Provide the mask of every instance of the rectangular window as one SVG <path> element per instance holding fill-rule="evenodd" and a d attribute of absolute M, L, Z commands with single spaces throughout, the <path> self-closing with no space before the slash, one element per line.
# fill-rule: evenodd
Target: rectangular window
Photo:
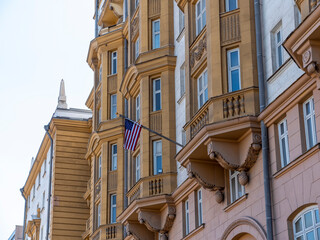
<path fill-rule="evenodd" d="M 309 99 L 303 104 L 304 123 L 306 139 L 307 150 L 314 146 L 315 145 L 317 141 L 316 132 L 315 118 L 314 101 L 313 97 Z"/>
<path fill-rule="evenodd" d="M 97 206 L 97 226 L 98 228 L 101 224 L 101 204 L 100 202 Z"/>
<path fill-rule="evenodd" d="M 157 20 L 152 21 L 152 49 L 155 49 L 160 48 L 160 21 L 159 19 Z"/>
<path fill-rule="evenodd" d="M 156 111 L 161 110 L 161 81 L 160 79 L 156 79 L 154 80 L 153 81 L 153 111 Z"/>
<path fill-rule="evenodd" d="M 101 178 L 102 172 L 102 157 L 103 156 L 99 155 L 98 160 L 98 167 L 97 176 L 97 180 Z"/>
<path fill-rule="evenodd" d="M 163 172 L 162 167 L 162 141 L 160 140 L 158 141 L 154 141 L 153 144 L 153 159 L 154 171 L 154 175 L 161 174 Z"/>
<path fill-rule="evenodd" d="M 197 214 L 198 226 L 199 226 L 203 224 L 203 213 L 202 198 L 202 191 L 201 189 L 197 191 L 197 210 L 198 216 Z"/>
<path fill-rule="evenodd" d="M 288 135 L 287 122 L 285 118 L 284 120 L 279 123 L 278 125 L 279 141 L 280 151 L 281 163 L 281 167 L 285 167 L 289 162 L 289 154 L 288 139 Z"/>
<path fill-rule="evenodd" d="M 117 144 L 113 144 L 112 146 L 111 144 L 111 153 L 112 157 L 111 155 L 112 160 L 111 165 L 111 169 L 112 171 L 117 170 Z"/>
<path fill-rule="evenodd" d="M 189 218 L 189 203 L 187 199 L 184 203 L 184 208 L 185 212 L 184 210 L 185 220 L 185 235 L 188 235 L 190 233 Z"/>
<path fill-rule="evenodd" d="M 137 59 L 139 55 L 140 47 L 139 48 L 140 42 L 138 37 L 137 40 L 135 42 L 135 59 Z"/>
<path fill-rule="evenodd" d="M 182 97 L 185 93 L 185 68 L 183 63 L 180 68 L 180 97 Z"/>
<path fill-rule="evenodd" d="M 116 223 L 116 194 L 112 194 L 114 195 L 111 195 L 111 199 L 110 212 L 110 223 L 113 224 L 111 223 Z"/>
<path fill-rule="evenodd" d="M 244 186 L 242 186 L 239 182 L 238 178 L 239 172 L 237 171 L 231 170 L 229 171 L 230 187 L 230 197 L 231 203 L 235 201 L 239 198 L 244 195 Z"/>
<path fill-rule="evenodd" d="M 102 65 L 101 63 L 99 70 L 99 82 L 101 82 L 102 78 Z"/>
<path fill-rule="evenodd" d="M 117 51 L 115 51 L 111 53 L 111 75 L 117 74 Z"/>
<path fill-rule="evenodd" d="M 275 70 L 276 70 L 281 67 L 281 66 L 283 63 L 283 57 L 282 40 L 282 35 L 281 26 L 274 32 L 274 36 L 275 48 L 274 47 L 275 55 L 275 66 L 276 66 Z"/>
<path fill-rule="evenodd" d="M 45 205 L 45 192 L 43 192 L 42 205 L 42 209 L 44 209 Z"/>
<path fill-rule="evenodd" d="M 227 53 L 228 69 L 228 80 L 229 92 L 231 92 L 236 91 L 241 89 L 241 85 L 240 68 L 240 62 L 239 49 L 237 48 L 238 49 L 233 49 L 228 51 Z"/>
<path fill-rule="evenodd" d="M 184 14 L 179 8 L 179 33 L 181 33 L 185 26 L 185 23 Z"/>
<path fill-rule="evenodd" d="M 136 98 L 136 102 L 135 100 L 136 104 L 136 121 L 138 122 L 140 119 L 140 113 L 141 115 L 140 110 L 140 96 L 139 94 Z"/>
<path fill-rule="evenodd" d="M 226 12 L 234 10 L 238 8 L 238 1 L 236 0 L 226 0 Z"/>
<path fill-rule="evenodd" d="M 111 111 L 110 118 L 113 119 L 114 119 L 118 116 L 116 116 L 117 110 L 117 96 L 118 95 L 114 94 L 110 96 L 111 100 L 111 105 L 110 103 Z"/>
<path fill-rule="evenodd" d="M 208 85 L 207 74 L 207 70 L 205 70 L 200 76 L 198 79 L 198 108 L 200 109 L 203 104 L 208 100 Z"/>
<path fill-rule="evenodd" d="M 140 154 L 138 154 L 135 159 L 136 168 L 135 170 L 135 174 L 136 182 L 140 179 L 141 175 L 139 174 L 141 174 L 140 169 L 140 163 L 141 165 L 140 158 Z"/>
<path fill-rule="evenodd" d="M 206 24 L 206 0 L 199 0 L 196 4 L 196 35 L 198 35 L 202 30 Z"/>

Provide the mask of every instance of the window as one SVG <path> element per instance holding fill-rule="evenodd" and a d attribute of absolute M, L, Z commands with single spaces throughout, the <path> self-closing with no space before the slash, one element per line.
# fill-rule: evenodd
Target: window
<path fill-rule="evenodd" d="M 32 190 L 33 193 L 33 200 L 35 197 L 35 186 L 34 184 L 32 189 L 33 191 Z"/>
<path fill-rule="evenodd" d="M 163 172 L 162 167 L 162 141 L 160 140 L 158 141 L 154 141 L 153 144 L 153 159 L 154 171 L 154 175 L 161 174 Z"/>
<path fill-rule="evenodd" d="M 135 103 L 136 101 L 136 121 L 138 122 L 140 119 L 140 96 L 139 94 L 136 98 Z"/>
<path fill-rule="evenodd" d="M 234 10 L 238 8 L 238 1 L 236 0 L 226 0 L 226 12 Z"/>
<path fill-rule="evenodd" d="M 155 49 L 160 48 L 160 21 L 159 19 L 152 22 L 152 49 Z"/>
<path fill-rule="evenodd" d="M 97 123 L 99 126 L 99 122 L 100 123 L 102 119 L 101 120 L 102 117 L 101 112 L 101 108 L 100 106 L 97 110 Z"/>
<path fill-rule="evenodd" d="M 244 186 L 242 186 L 239 182 L 238 178 L 239 172 L 232 170 L 229 171 L 230 179 L 230 197 L 231 203 L 235 201 L 239 198 L 244 195 Z"/>
<path fill-rule="evenodd" d="M 39 171 L 38 176 L 38 187 L 40 187 L 41 179 L 41 171 Z"/>
<path fill-rule="evenodd" d="M 47 166 L 47 159 L 48 158 L 44 159 L 43 166 L 43 177 L 45 175 Z"/>
<path fill-rule="evenodd" d="M 311 240 L 320 239 L 320 223 L 319 210 L 317 206 L 313 206 L 308 208 L 302 212 L 295 218 L 293 222 L 294 240 Z"/>
<path fill-rule="evenodd" d="M 186 144 L 186 133 L 184 129 L 183 128 L 181 132 L 182 140 L 182 145 L 185 146 Z"/>
<path fill-rule="evenodd" d="M 179 33 L 181 33 L 185 26 L 185 23 L 184 14 L 179 8 Z"/>
<path fill-rule="evenodd" d="M 101 224 L 101 204 L 100 202 L 97 206 L 97 216 L 96 214 L 97 218 L 96 220 L 97 226 L 98 228 Z"/>
<path fill-rule="evenodd" d="M 43 192 L 42 205 L 42 209 L 44 209 L 45 205 L 45 192 Z"/>
<path fill-rule="evenodd" d="M 101 82 L 102 78 L 102 64 L 100 64 L 99 73 L 99 82 Z"/>
<path fill-rule="evenodd" d="M 139 48 L 140 50 L 139 46 L 140 42 L 139 44 L 139 38 L 137 38 L 135 42 L 135 59 L 137 59 L 139 55 Z"/>
<path fill-rule="evenodd" d="M 111 199 L 110 212 L 110 223 L 113 224 L 111 223 L 116 223 L 116 194 L 112 194 L 114 195 L 111 195 Z"/>
<path fill-rule="evenodd" d="M 236 91 L 241 89 L 241 83 L 240 70 L 240 66 L 239 49 L 237 48 L 238 49 L 233 49 L 228 51 L 227 53 L 228 69 L 228 80 L 229 92 L 231 92 Z"/>
<path fill-rule="evenodd" d="M 284 120 L 279 123 L 278 125 L 279 141 L 280 149 L 281 167 L 285 167 L 289 162 L 289 154 L 288 139 L 288 135 L 287 122 L 285 118 Z"/>
<path fill-rule="evenodd" d="M 117 109 L 117 96 L 118 95 L 114 94 L 112 95 L 111 96 L 111 119 L 115 119 L 117 116 L 116 117 Z"/>
<path fill-rule="evenodd" d="M 313 97 L 309 99 L 303 104 L 304 124 L 305 129 L 306 141 L 307 149 L 309 149 L 315 145 L 317 141 L 316 133 L 315 116 L 314 105 L 314 101 Z"/>
<path fill-rule="evenodd" d="M 31 205 L 30 200 L 30 194 L 28 197 L 28 208 L 30 208 L 30 203 Z"/>
<path fill-rule="evenodd" d="M 161 110 L 161 81 L 160 79 L 156 79 L 154 80 L 153 81 L 153 111 L 156 111 Z"/>
<path fill-rule="evenodd" d="M 185 218 L 185 235 L 188 235 L 190 233 L 189 218 L 189 203 L 187 199 L 184 203 L 184 208 L 185 212 L 184 210 Z"/>
<path fill-rule="evenodd" d="M 111 53 L 111 75 L 116 74 L 117 74 L 117 52 L 115 51 Z"/>
<path fill-rule="evenodd" d="M 97 179 L 98 181 L 101 177 L 102 173 L 102 157 L 103 156 L 99 155 L 98 160 L 98 168 L 97 175 Z"/>
<path fill-rule="evenodd" d="M 183 63 L 180 68 L 180 97 L 182 97 L 185 93 L 185 68 Z"/>
<path fill-rule="evenodd" d="M 196 4 L 196 35 L 198 35 L 204 27 L 206 24 L 206 0 L 199 0 Z"/>
<path fill-rule="evenodd" d="M 139 5 L 139 0 L 134 0 L 135 4 L 135 8 L 137 8 Z"/>
<path fill-rule="evenodd" d="M 111 153 L 112 157 L 111 155 L 112 160 L 111 165 L 111 169 L 112 171 L 117 170 L 117 144 L 113 144 L 112 146 L 111 144 Z"/>
<path fill-rule="evenodd" d="M 135 159 L 136 168 L 135 170 L 135 174 L 136 182 L 140 179 L 141 175 L 140 168 L 141 161 L 140 163 L 140 154 L 138 154 Z"/>
<path fill-rule="evenodd" d="M 198 79 L 198 108 L 200 109 L 203 104 L 208 100 L 208 85 L 207 74 L 207 70 L 205 70 L 200 76 Z"/>
<path fill-rule="evenodd" d="M 203 224 L 203 213 L 202 198 L 202 191 L 201 189 L 197 191 L 197 212 L 198 216 L 197 214 L 198 226 L 199 226 Z"/>
<path fill-rule="evenodd" d="M 282 40 L 282 34 L 281 27 L 282 26 L 278 27 L 274 33 L 274 37 L 275 47 L 274 49 L 275 53 L 275 70 L 277 70 L 283 63 L 283 57 Z"/>

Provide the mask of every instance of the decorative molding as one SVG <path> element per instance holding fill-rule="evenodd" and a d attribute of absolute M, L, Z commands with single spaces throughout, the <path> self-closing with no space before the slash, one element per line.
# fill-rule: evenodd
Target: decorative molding
<path fill-rule="evenodd" d="M 190 65 L 192 69 L 195 65 L 196 61 L 199 61 L 201 58 L 203 54 L 207 49 L 207 34 L 205 33 L 199 41 L 197 45 L 198 46 L 193 47 L 193 48 L 190 52 Z"/>
<path fill-rule="evenodd" d="M 224 158 L 219 152 L 215 151 L 214 150 L 214 145 L 213 141 L 210 141 L 207 145 L 207 152 L 210 159 L 215 160 L 225 169 L 229 170 L 230 169 L 235 170 L 240 166 L 235 164 L 230 163 L 225 159 Z"/>
<path fill-rule="evenodd" d="M 237 42 L 241 40 L 240 28 L 239 11 L 236 11 L 231 14 L 229 13 L 224 14 L 221 18 L 220 24 L 221 34 L 221 45 L 223 46 Z"/>
<path fill-rule="evenodd" d="M 138 32 L 139 32 L 139 21 L 140 17 L 139 14 L 140 16 L 139 12 L 136 17 L 133 20 L 131 24 L 131 40 L 133 40 Z"/>
<path fill-rule="evenodd" d="M 236 170 L 241 172 L 242 171 L 247 171 L 253 167 L 253 166 L 256 162 L 262 146 L 261 135 L 257 133 L 253 133 L 253 142 L 250 147 L 248 151 L 247 156 L 244 163 L 237 169 Z"/>

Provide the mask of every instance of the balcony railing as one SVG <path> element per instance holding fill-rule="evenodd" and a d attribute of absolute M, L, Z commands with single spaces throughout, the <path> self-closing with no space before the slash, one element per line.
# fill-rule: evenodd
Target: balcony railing
<path fill-rule="evenodd" d="M 166 194 L 170 193 L 174 190 L 176 186 L 175 183 L 176 173 L 164 173 L 166 174 L 161 174 L 142 178 L 128 191 L 127 196 L 129 199 L 130 203 L 137 199 L 145 197 L 148 197 L 162 194 Z"/>
<path fill-rule="evenodd" d="M 221 121 L 235 118 L 248 115 L 255 116 L 259 113 L 258 102 L 258 88 L 254 87 L 248 88 L 222 95 L 210 98 L 196 113 L 188 123 L 184 127 L 186 131 L 188 140 L 192 139 L 205 125 Z"/>
<path fill-rule="evenodd" d="M 94 232 L 92 236 L 91 236 L 93 240 L 107 239 L 122 239 L 122 225 L 119 223 L 115 223 L 117 224 L 110 224 L 101 226 Z"/>

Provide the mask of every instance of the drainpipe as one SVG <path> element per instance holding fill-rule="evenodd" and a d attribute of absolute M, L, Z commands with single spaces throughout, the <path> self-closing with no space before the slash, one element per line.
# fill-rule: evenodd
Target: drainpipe
<path fill-rule="evenodd" d="M 50 218 L 50 208 L 51 196 L 52 176 L 53 157 L 53 140 L 50 134 L 49 133 L 49 124 L 47 125 L 45 125 L 44 128 L 49 138 L 51 143 L 50 148 L 50 168 L 49 181 L 48 198 L 47 218 L 47 226 L 46 239 L 49 240 L 49 236 Z"/>
<path fill-rule="evenodd" d="M 270 185 L 269 156 L 269 150 L 268 133 L 267 128 L 263 120 L 261 120 L 262 150 L 263 163 L 264 185 L 266 217 L 267 236 L 267 240 L 273 240 L 273 229 L 272 216 L 271 193 Z M 260 0 L 254 0 L 255 22 L 256 39 L 257 61 L 257 66 L 259 87 L 259 91 L 260 111 L 261 113 L 265 109 L 266 105 L 265 89 L 264 72 L 263 60 L 262 49 L 262 35 L 261 30 L 262 26 L 261 23 L 260 4 Z"/>
<path fill-rule="evenodd" d="M 25 201 L 24 215 L 23 228 L 23 233 L 22 240 L 26 239 L 25 238 L 25 233 L 26 217 L 26 212 L 27 204 L 27 200 L 24 195 L 23 192 L 24 194 L 24 187 L 20 189 L 21 194 Z"/>
<path fill-rule="evenodd" d="M 99 15 L 98 17 L 99 4 L 99 0 L 96 0 L 95 13 L 95 37 L 98 37 L 98 21 Z"/>

